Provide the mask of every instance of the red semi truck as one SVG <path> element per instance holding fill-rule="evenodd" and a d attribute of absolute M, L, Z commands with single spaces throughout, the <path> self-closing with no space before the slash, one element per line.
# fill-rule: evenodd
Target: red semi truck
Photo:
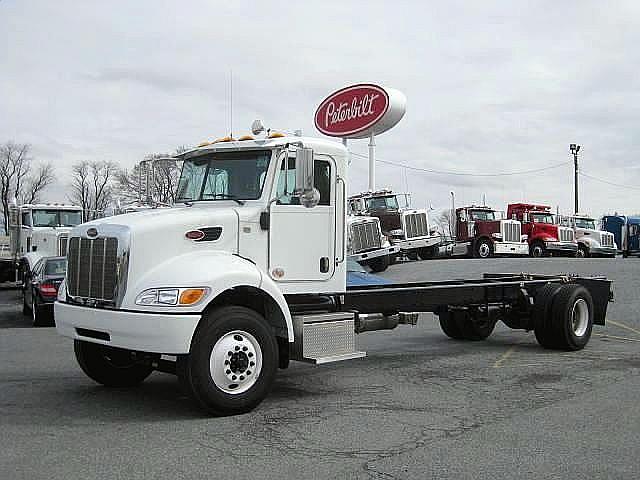
<path fill-rule="evenodd" d="M 508 218 L 516 219 L 522 222 L 523 231 L 528 237 L 529 249 L 531 257 L 556 256 L 576 256 L 578 248 L 573 229 L 557 225 L 552 214 L 549 206 L 533 204 L 518 203 L 508 205 L 507 214 Z"/>
<path fill-rule="evenodd" d="M 500 219 L 498 212 L 487 206 L 480 206 L 472 205 L 456 209 L 455 227 L 456 237 L 452 255 L 465 255 L 480 258 L 486 258 L 496 255 L 529 255 L 529 249 L 526 237 L 522 235 L 521 222 L 513 219 Z"/>

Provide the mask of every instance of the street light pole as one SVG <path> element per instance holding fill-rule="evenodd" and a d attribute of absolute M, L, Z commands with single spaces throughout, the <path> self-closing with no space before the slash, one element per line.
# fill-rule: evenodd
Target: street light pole
<path fill-rule="evenodd" d="M 578 154 L 580 150 L 581 146 L 576 144 L 569 144 L 570 151 L 574 158 L 574 213 L 578 213 L 579 209 L 579 205 L 578 174 L 579 173 L 578 166 Z"/>

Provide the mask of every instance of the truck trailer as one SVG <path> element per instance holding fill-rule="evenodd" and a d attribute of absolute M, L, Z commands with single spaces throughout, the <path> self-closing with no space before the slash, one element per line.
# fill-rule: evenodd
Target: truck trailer
<path fill-rule="evenodd" d="M 207 412 L 217 415 L 239 414 L 255 408 L 269 392 L 278 368 L 286 368 L 292 360 L 320 364 L 364 357 L 356 344 L 356 334 L 416 324 L 420 312 L 435 312 L 446 336 L 471 342 L 487 339 L 499 319 L 512 328 L 534 331 L 542 347 L 578 351 L 588 343 L 594 324 L 604 325 L 608 302 L 611 297 L 611 282 L 601 277 L 588 278 L 564 275 L 494 274 L 468 280 L 346 286 L 348 240 L 346 236 L 348 152 L 339 142 L 273 134 L 207 143 L 179 155 L 184 162 L 174 208 L 151 210 L 92 221 L 76 227 L 69 235 L 68 272 L 54 308 L 57 332 L 73 339 L 76 359 L 88 377 L 110 388 L 138 385 L 155 370 L 176 374 L 187 393 Z"/>

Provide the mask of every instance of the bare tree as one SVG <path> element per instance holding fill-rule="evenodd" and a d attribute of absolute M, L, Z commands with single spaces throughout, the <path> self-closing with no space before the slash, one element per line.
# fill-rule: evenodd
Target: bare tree
<path fill-rule="evenodd" d="M 174 202 L 180 173 L 180 162 L 174 159 L 168 154 L 149 154 L 130 170 L 122 170 L 118 173 L 116 181 L 120 198 L 128 202 L 136 201 L 141 203 L 148 202 L 147 193 L 151 196 L 152 201 L 161 203 L 170 204 Z M 186 149 L 180 146 L 175 153 L 180 153 Z M 149 182 L 149 192 L 147 192 L 147 182 Z"/>
<path fill-rule="evenodd" d="M 451 210 L 445 210 L 441 212 L 436 221 L 439 226 L 444 234 L 451 237 L 455 237 L 455 223 L 452 219 Z"/>
<path fill-rule="evenodd" d="M 14 200 L 26 203 L 38 202 L 44 189 L 54 181 L 54 172 L 51 164 L 42 164 L 33 170 L 33 159 L 30 155 L 30 146 L 26 144 L 19 144 L 12 142 L 7 142 L 0 147 L 0 198 L 5 232 L 8 231 L 9 206 Z"/>
<path fill-rule="evenodd" d="M 99 218 L 112 203 L 114 194 L 114 187 L 119 168 L 114 162 L 106 161 L 85 161 L 87 160 L 72 165 L 72 181 L 70 187 L 70 193 L 69 197 L 72 202 L 82 207 L 83 211 L 83 221 Z"/>

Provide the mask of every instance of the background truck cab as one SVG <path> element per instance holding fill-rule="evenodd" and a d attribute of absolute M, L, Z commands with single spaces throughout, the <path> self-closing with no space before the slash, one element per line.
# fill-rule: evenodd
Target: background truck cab
<path fill-rule="evenodd" d="M 556 223 L 549 206 L 533 204 L 518 203 L 508 205 L 507 217 L 516 219 L 522 222 L 523 233 L 528 236 L 529 249 L 531 257 L 554 256 L 573 256 L 577 254 L 578 247 L 573 229 L 555 224 Z"/>
<path fill-rule="evenodd" d="M 399 206 L 398 195 L 387 189 L 374 192 L 365 192 L 349 197 L 350 208 L 354 214 L 375 217 L 379 219 L 383 234 L 389 237 L 391 244 L 399 247 L 401 252 L 411 257 L 429 258 L 433 257 L 433 250 L 441 240 L 439 235 L 430 231 L 427 209 L 413 209 L 409 207 L 408 197 L 405 193 L 404 207 Z"/>
<path fill-rule="evenodd" d="M 640 254 L 640 217 L 635 216 L 615 215 L 605 215 L 602 220 L 602 229 L 613 234 L 617 247 L 624 257 Z"/>
<path fill-rule="evenodd" d="M 400 247 L 390 244 L 387 236 L 382 233 L 379 219 L 375 217 L 361 216 L 349 214 L 346 219 L 347 233 L 347 251 L 350 260 L 354 261 L 367 266 L 374 272 L 383 272 L 397 255 Z"/>
<path fill-rule="evenodd" d="M 488 206 L 472 206 L 456 208 L 456 242 L 453 254 L 462 254 L 482 258 L 487 258 L 496 255 L 504 254 L 513 255 L 529 255 L 529 248 L 526 238 L 522 234 L 522 226 L 520 221 L 516 220 L 499 219 L 500 214 Z"/>
<path fill-rule="evenodd" d="M 559 218 L 559 224 L 573 229 L 578 243 L 577 257 L 615 257 L 617 251 L 617 247 L 612 233 L 598 229 L 596 225 L 596 220 L 588 215 L 584 214 L 577 214 L 570 216 L 564 216 Z"/>

